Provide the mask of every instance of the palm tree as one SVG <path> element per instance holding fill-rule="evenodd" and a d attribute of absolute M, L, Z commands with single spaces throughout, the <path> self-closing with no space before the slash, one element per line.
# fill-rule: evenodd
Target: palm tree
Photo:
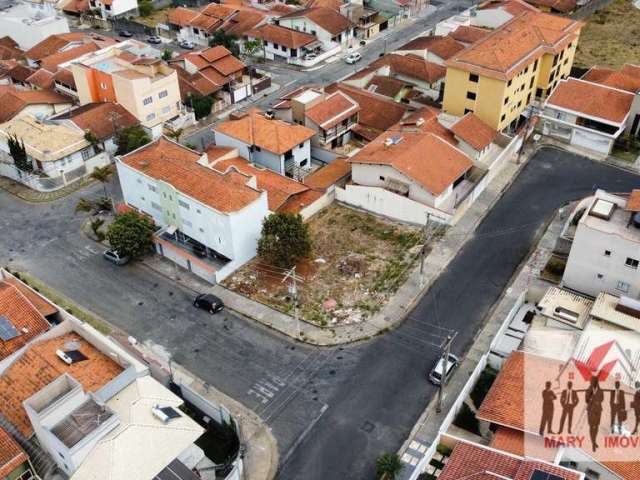
<path fill-rule="evenodd" d="M 172 138 L 177 142 L 175 143 L 179 143 L 180 139 L 184 132 L 184 128 L 179 128 L 173 129 L 175 128 L 169 128 L 168 131 L 167 135 L 171 138 Z"/>
<path fill-rule="evenodd" d="M 390 480 L 394 480 L 402 470 L 403 466 L 398 455 L 386 453 L 379 456 L 376 462 L 376 467 L 377 475 L 379 479 Z"/>
<path fill-rule="evenodd" d="M 109 198 L 107 190 L 107 185 L 113 173 L 109 165 L 101 167 L 96 167 L 90 175 L 90 178 L 94 179 L 102 183 L 105 197 Z"/>

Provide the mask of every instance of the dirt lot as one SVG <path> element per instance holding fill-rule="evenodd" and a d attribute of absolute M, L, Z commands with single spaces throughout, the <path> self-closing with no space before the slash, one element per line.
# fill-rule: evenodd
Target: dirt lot
<path fill-rule="evenodd" d="M 635 8 L 630 0 L 617 0 L 609 6 L 593 14 L 581 31 L 574 66 L 587 68 L 595 65 L 614 68 L 618 68 L 625 63 L 640 63 L 640 9 Z"/>
<path fill-rule="evenodd" d="M 314 244 L 311 257 L 297 265 L 297 273 L 304 279 L 298 289 L 300 314 L 305 320 L 323 326 L 362 322 L 379 310 L 406 278 L 410 267 L 417 262 L 423 235 L 421 229 L 387 221 L 334 203 L 309 221 L 309 225 Z M 266 265 L 257 258 L 223 282 L 225 286 L 254 299 L 288 313 L 293 313 L 293 304 L 287 282 L 282 281 L 284 273 L 281 269 Z M 445 232 L 443 228 L 434 226 L 430 236 L 432 243 Z"/>

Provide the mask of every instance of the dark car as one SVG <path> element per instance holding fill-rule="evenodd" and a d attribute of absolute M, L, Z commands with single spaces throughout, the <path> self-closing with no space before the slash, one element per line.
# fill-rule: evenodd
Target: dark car
<path fill-rule="evenodd" d="M 133 33 L 127 30 L 123 30 L 118 33 L 118 35 L 121 37 L 128 38 L 133 37 Z"/>
<path fill-rule="evenodd" d="M 224 305 L 221 299 L 216 296 L 212 294 L 199 294 L 195 299 L 193 303 L 195 307 L 208 311 L 210 314 L 214 314 L 224 309 Z"/>

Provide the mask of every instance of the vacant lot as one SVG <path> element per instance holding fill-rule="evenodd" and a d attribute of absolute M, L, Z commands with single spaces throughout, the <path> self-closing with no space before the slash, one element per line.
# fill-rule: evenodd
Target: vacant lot
<path fill-rule="evenodd" d="M 298 289 L 300 316 L 308 321 L 323 326 L 361 322 L 379 310 L 389 297 L 405 280 L 409 269 L 418 259 L 424 233 L 419 228 L 396 224 L 346 207 L 334 204 L 310 220 L 309 224 L 314 245 L 311 257 L 297 266 L 297 272 L 303 279 Z M 225 286 L 254 299 L 291 314 L 293 305 L 287 282 L 283 282 L 283 270 L 267 265 L 256 259 L 224 282 Z M 434 242 L 443 232 L 442 227 L 435 227 L 429 236 Z"/>
<path fill-rule="evenodd" d="M 640 9 L 635 8 L 630 0 L 617 0 L 609 6 L 595 13 L 587 19 L 587 23 L 582 30 L 579 41 L 574 66 L 587 68 L 595 65 L 613 68 L 618 68 L 625 63 L 640 63 Z"/>

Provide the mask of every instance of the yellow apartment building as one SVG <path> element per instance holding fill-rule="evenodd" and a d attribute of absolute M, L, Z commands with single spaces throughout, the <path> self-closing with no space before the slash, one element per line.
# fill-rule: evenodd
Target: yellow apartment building
<path fill-rule="evenodd" d="M 523 112 L 536 98 L 542 98 L 549 94 L 561 79 L 568 77 L 572 66 L 582 23 L 574 20 L 539 12 L 527 11 L 503 25 L 489 35 L 453 56 L 445 64 L 447 69 L 443 102 L 443 110 L 458 117 L 472 111 L 487 124 L 499 131 L 516 128 Z"/>

